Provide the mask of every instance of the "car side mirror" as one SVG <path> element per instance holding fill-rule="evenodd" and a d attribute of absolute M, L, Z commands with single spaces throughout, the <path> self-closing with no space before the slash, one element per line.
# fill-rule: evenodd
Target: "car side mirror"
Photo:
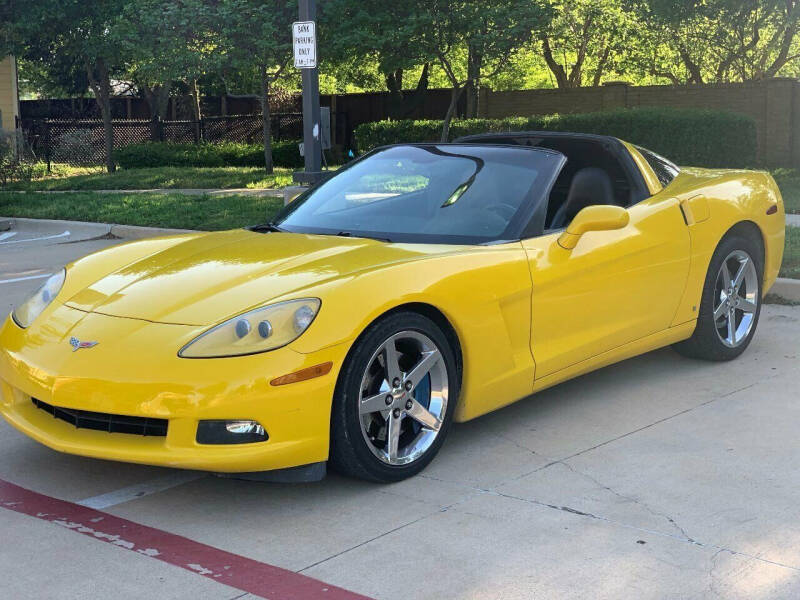
<path fill-rule="evenodd" d="M 563 248 L 569 250 L 574 249 L 582 235 L 591 231 L 605 231 L 621 229 L 628 225 L 630 218 L 628 211 L 622 207 L 611 205 L 591 205 L 579 211 L 558 239 L 558 244 Z"/>

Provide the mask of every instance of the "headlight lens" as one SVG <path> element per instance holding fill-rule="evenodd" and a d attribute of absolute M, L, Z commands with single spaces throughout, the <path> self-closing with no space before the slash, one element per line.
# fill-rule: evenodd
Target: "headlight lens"
<path fill-rule="evenodd" d="M 62 269 L 61 271 L 49 277 L 43 285 L 30 297 L 24 302 L 13 310 L 12 317 L 16 324 L 23 328 L 28 328 L 56 297 L 63 286 L 66 275 L 66 270 Z"/>
<path fill-rule="evenodd" d="M 315 318 L 321 305 L 321 301 L 315 297 L 278 303 L 248 312 L 233 318 L 205 332 L 190 342 L 179 351 L 179 356 L 186 358 L 205 358 L 238 356 L 264 352 L 282 347 L 292 342 L 305 332 Z"/>

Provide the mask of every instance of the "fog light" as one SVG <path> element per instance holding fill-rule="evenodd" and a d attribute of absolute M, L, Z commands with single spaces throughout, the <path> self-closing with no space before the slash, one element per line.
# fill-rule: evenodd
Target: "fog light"
<path fill-rule="evenodd" d="M 197 444 L 236 444 L 262 442 L 268 440 L 268 436 L 262 425 L 256 421 L 242 420 L 204 420 L 199 422 L 196 437 Z"/>

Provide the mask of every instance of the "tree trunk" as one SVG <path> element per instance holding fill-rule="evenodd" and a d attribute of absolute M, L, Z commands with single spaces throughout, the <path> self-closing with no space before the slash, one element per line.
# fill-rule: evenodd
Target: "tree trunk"
<path fill-rule="evenodd" d="M 563 66 L 555 60 L 552 51 L 549 40 L 546 36 L 542 36 L 542 42 L 543 56 L 548 67 L 553 74 L 555 76 L 558 88 L 562 89 L 570 87 L 569 79 Z"/>
<path fill-rule="evenodd" d="M 609 57 L 610 53 L 610 43 L 606 45 L 601 55 L 594 73 L 592 84 L 595 88 L 596 87 L 600 86 Z"/>
<path fill-rule="evenodd" d="M 111 95 L 111 84 L 108 69 L 103 59 L 98 59 L 93 66 L 87 61 L 85 65 L 89 82 L 100 110 L 104 126 L 104 135 L 106 163 L 107 172 L 112 173 L 115 171 L 115 163 L 113 154 L 114 142 L 114 137 L 110 99 Z"/>
<path fill-rule="evenodd" d="M 403 88 L 403 69 L 397 69 L 385 74 L 386 87 L 389 92 L 389 96 L 387 104 L 388 114 L 389 118 L 402 118 L 404 99 Z"/>
<path fill-rule="evenodd" d="M 265 168 L 266 174 L 272 174 L 274 170 L 271 146 L 271 122 L 269 100 L 270 79 L 268 74 L 266 65 L 261 64 L 261 89 L 262 123 L 264 150 Z"/>
<path fill-rule="evenodd" d="M 479 94 L 481 74 L 482 62 L 483 58 L 475 49 L 471 47 L 468 54 L 468 62 L 467 83 L 465 88 L 466 96 L 466 118 L 475 118 L 478 116 L 479 102 Z"/>
<path fill-rule="evenodd" d="M 142 92 L 150 110 L 151 136 L 151 141 L 162 141 L 162 130 L 161 121 L 166 120 L 169 100 L 172 86 L 172 82 L 168 82 L 156 85 L 152 87 L 144 83 L 138 82 L 137 85 Z"/>
<path fill-rule="evenodd" d="M 167 115 L 167 109 L 172 86 L 172 82 L 168 82 L 152 86 L 148 86 L 146 83 L 137 82 L 137 85 L 141 91 L 148 105 L 150 112 L 150 117 L 152 120 L 159 119 L 165 119 Z"/>
<path fill-rule="evenodd" d="M 464 90 L 463 86 L 454 85 L 451 94 L 451 100 L 444 120 L 442 132 L 440 140 L 442 143 L 446 143 L 449 138 L 449 134 L 450 124 L 455 113 L 460 96 Z"/>

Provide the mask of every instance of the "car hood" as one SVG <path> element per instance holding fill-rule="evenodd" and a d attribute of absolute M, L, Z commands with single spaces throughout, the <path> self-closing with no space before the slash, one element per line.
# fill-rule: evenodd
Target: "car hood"
<path fill-rule="evenodd" d="M 192 237 L 147 256 L 135 259 L 92 282 L 70 297 L 64 304 L 83 311 L 171 324 L 209 325 L 295 292 L 301 298 L 305 289 L 333 279 L 348 277 L 363 271 L 451 251 L 453 246 L 387 244 L 369 239 L 287 233 L 257 233 L 246 230 L 235 230 Z"/>

